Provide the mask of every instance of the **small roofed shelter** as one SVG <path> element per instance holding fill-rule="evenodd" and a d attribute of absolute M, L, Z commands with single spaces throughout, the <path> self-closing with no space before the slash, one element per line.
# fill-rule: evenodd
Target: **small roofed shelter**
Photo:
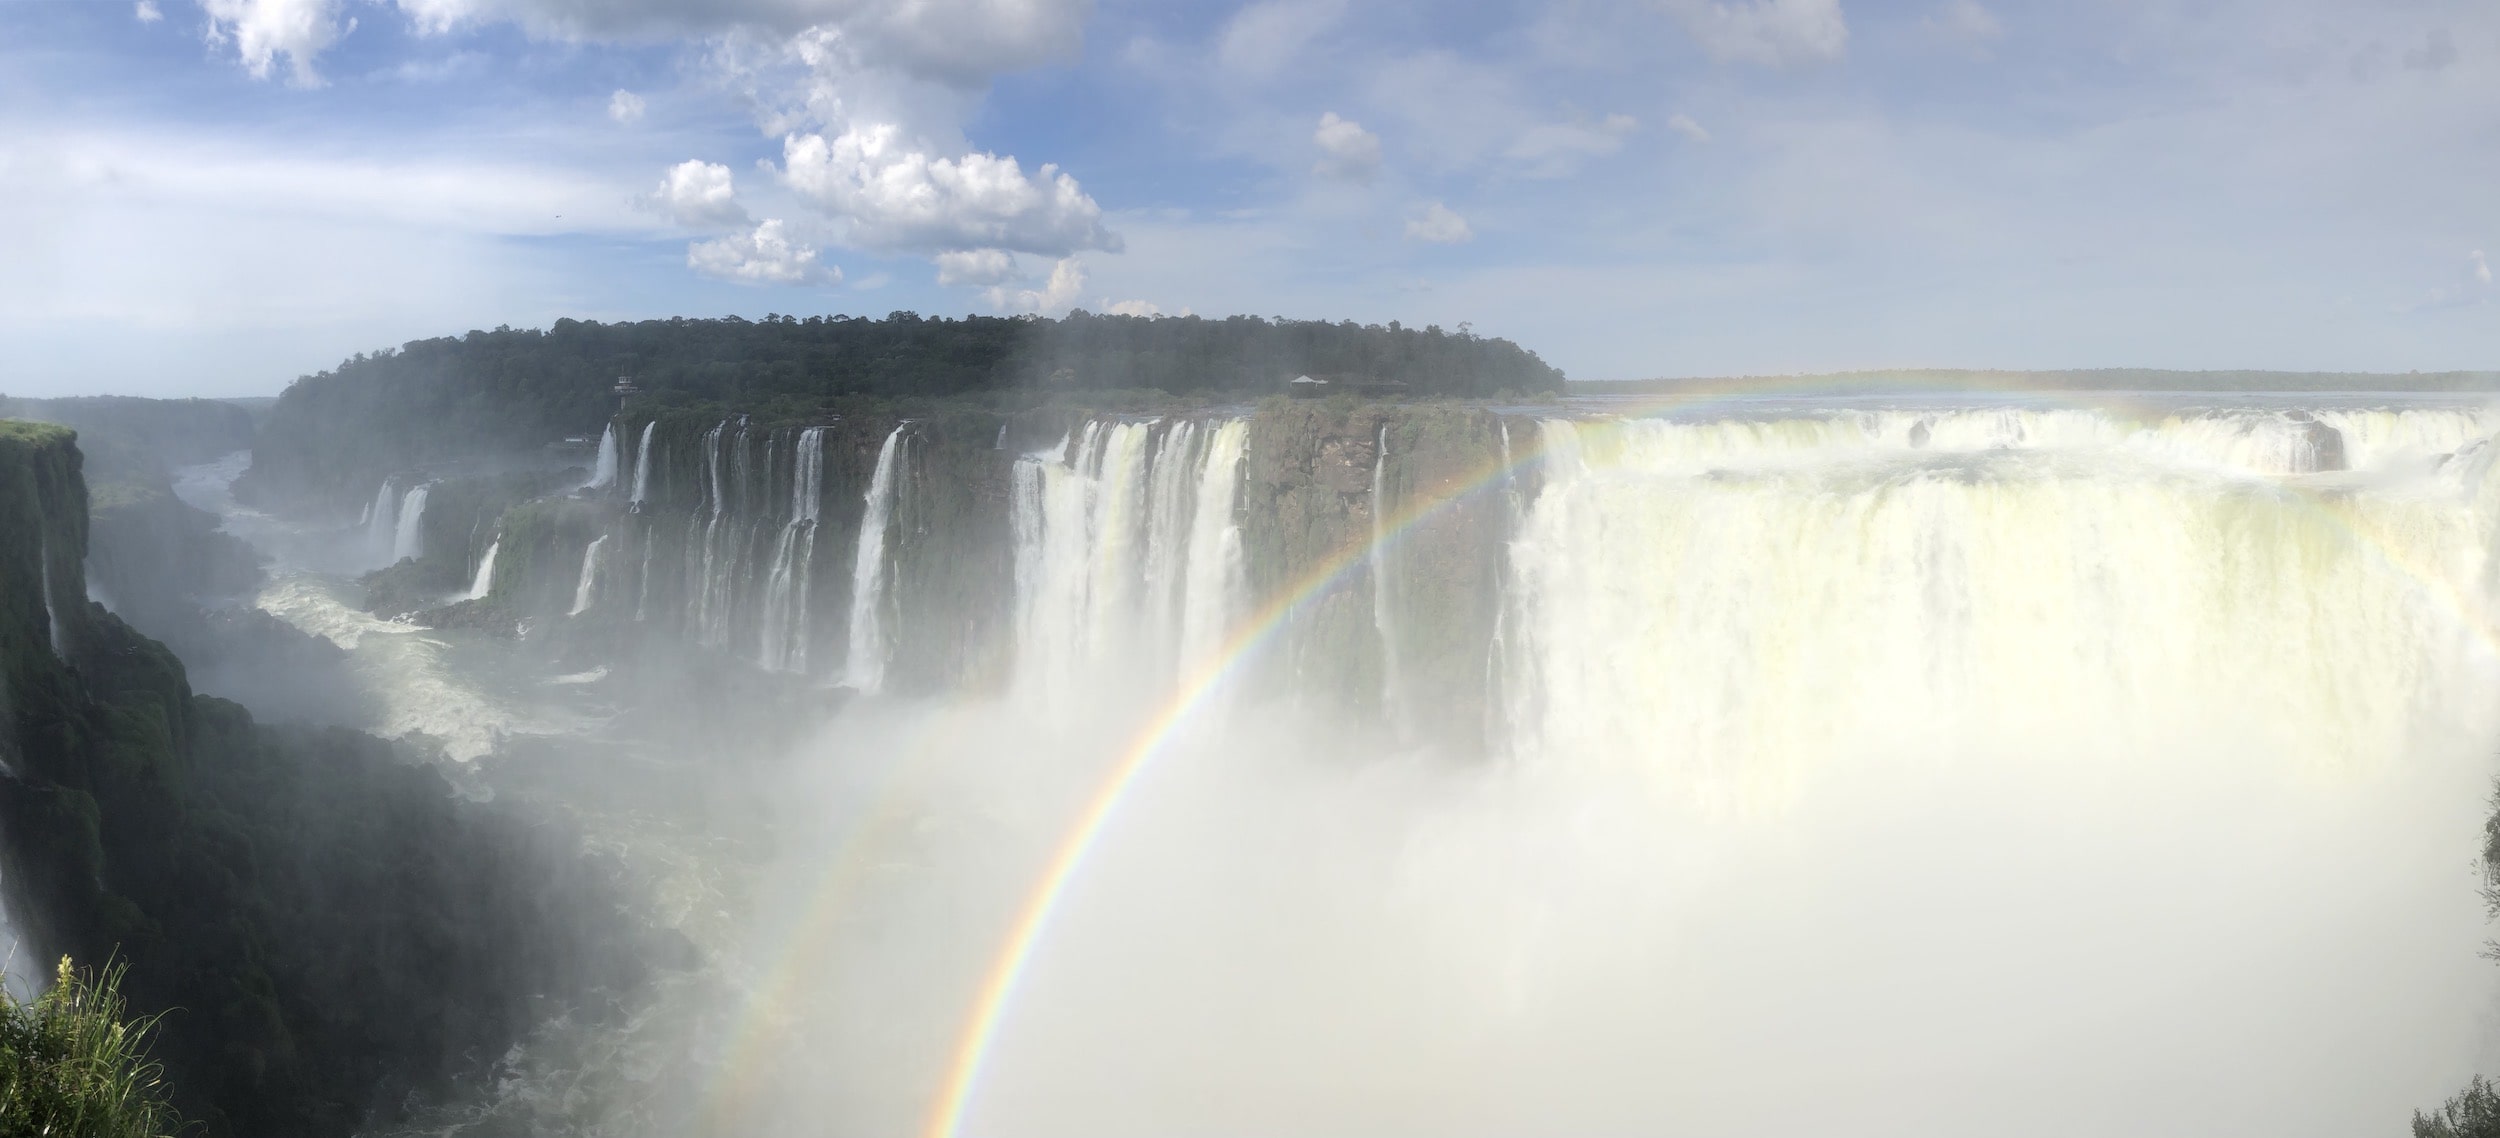
<path fill-rule="evenodd" d="M 1331 386 L 1330 381 L 1306 375 L 1297 376 L 1286 384 L 1287 391 L 1290 397 L 1299 398 L 1316 398 L 1328 393 Z"/>

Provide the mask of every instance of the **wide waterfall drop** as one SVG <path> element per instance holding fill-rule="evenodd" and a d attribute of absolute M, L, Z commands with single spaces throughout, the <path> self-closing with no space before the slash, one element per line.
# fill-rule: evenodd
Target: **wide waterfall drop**
<path fill-rule="evenodd" d="M 601 535 L 586 546 L 572 604 L 567 613 L 567 617 L 578 617 L 590 609 L 604 564 L 603 556 L 609 541 L 608 535 Z M 491 585 L 491 574 L 487 581 Z"/>
<path fill-rule="evenodd" d="M 398 505 L 390 559 L 393 564 L 422 554 L 422 520 L 431 484 L 420 484 L 408 491 Z"/>
<path fill-rule="evenodd" d="M 657 423 L 656 419 L 645 423 L 637 448 L 634 473 L 631 487 L 630 504 L 638 509 L 648 501 L 651 474 L 653 463 L 653 439 Z"/>
<path fill-rule="evenodd" d="M 1010 467 L 1014 661 L 1005 692 L 848 704 L 782 802 L 797 838 L 774 864 L 756 1047 L 740 1051 L 739 1090 L 706 1099 L 711 1134 L 1523 1134 L 2048 1134 L 2384 1134 L 2463 1084 L 2488 1036 L 2494 990 L 2475 866 L 2500 720 L 2491 584 L 2500 529 L 2499 415 L 2467 405 L 2052 408 L 1939 402 L 1903 407 L 1744 405 L 1666 418 L 1611 418 L 1599 408 L 1477 419 L 1482 458 L 1431 468 L 1434 433 L 1400 428 L 1395 468 L 1341 436 L 1322 488 L 1356 536 L 1281 574 L 1273 566 L 1279 466 L 1254 422 L 1096 418 Z M 1312 659 L 1367 688 L 1380 628 L 1375 549 L 1421 531 L 1438 493 L 1491 519 L 1486 624 L 1457 677 L 1484 670 L 1490 755 L 1441 753 L 1429 729 L 1387 748 L 1367 702 L 1293 698 Z M 1389 568 L 1402 644 L 1424 643 L 1447 550 L 1416 543 Z M 1210 696 L 1186 685 L 1193 658 L 1266 680 Z M 1416 720 L 1434 715 L 1420 648 L 1403 659 Z"/>
<path fill-rule="evenodd" d="M 824 427 L 803 429 L 796 440 L 789 519 L 783 527 L 771 562 L 761 621 L 761 665 L 770 669 L 805 673 L 811 633 L 809 607 L 817 524 L 821 507 Z"/>
<path fill-rule="evenodd" d="M 598 446 L 591 477 L 585 488 L 592 489 L 603 489 L 613 486 L 617 480 L 619 467 L 618 440 L 615 427 L 612 421 L 602 433 Z"/>
<path fill-rule="evenodd" d="M 478 564 L 472 584 L 463 599 L 478 600 L 487 597 L 492 589 L 495 563 L 500 543 L 499 538 L 490 541 Z"/>
<path fill-rule="evenodd" d="M 871 482 L 864 496 L 865 507 L 855 551 L 844 682 L 859 691 L 874 692 L 882 688 L 888 652 L 884 622 L 884 587 L 887 575 L 886 541 L 896 492 L 896 471 L 902 437 L 909 424 L 895 426 L 881 445 Z"/>

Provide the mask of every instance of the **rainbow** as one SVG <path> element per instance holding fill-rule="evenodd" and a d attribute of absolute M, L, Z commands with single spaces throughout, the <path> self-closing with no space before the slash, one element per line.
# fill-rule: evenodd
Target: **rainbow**
<path fill-rule="evenodd" d="M 1376 553 L 1404 541 L 1421 525 L 1479 495 L 1506 485 L 1516 472 L 1545 460 L 1545 443 L 1537 438 L 1516 449 L 1508 462 L 1492 461 L 1415 496 L 1368 533 L 1312 566 L 1237 624 L 1221 646 L 1190 672 L 1128 742 L 1079 812 L 1033 883 L 980 983 L 922 1129 L 923 1138 L 957 1138 L 1011 1005 L 1059 908 L 1132 790 L 1179 733 L 1262 654 L 1305 606 L 1366 570 Z M 781 1005 L 808 966 L 809 948 L 831 934 L 832 914 L 857 883 L 859 857 L 881 832 L 879 807 L 823 874 L 811 910 L 758 987 L 707 1102 L 709 1118 L 724 1122 L 738 1098 L 735 1073 L 772 1032 L 768 1010 Z M 1603 409 L 1610 420 L 1698 412 L 1786 395 L 1843 396 L 1923 393 L 1871 375 L 1842 386 L 1822 379 L 1750 381 L 1730 389 L 1625 399 Z M 2500 658 L 2500 629 L 2493 628 L 2441 573 L 2404 563 L 2302 489 L 2291 491 L 2306 510 L 2325 518 L 2383 565 L 2417 584 L 2429 598 Z M 1945 393 L 1958 398 L 1997 393 L 2055 406 L 2122 412 L 2149 421 L 2171 413 L 2127 392 L 2063 393 L 1988 376 L 1990 381 Z M 935 728 L 909 751 L 924 756 L 947 731 Z M 896 769 L 906 769 L 918 760 L 907 755 Z"/>
<path fill-rule="evenodd" d="M 1451 480 L 1407 503 L 1365 539 L 1356 541 L 1310 568 L 1242 622 L 1217 652 L 1180 684 L 1167 704 L 1146 721 L 1084 807 L 1034 885 L 982 983 L 921 1138 L 957 1138 L 1009 1007 L 1063 898 L 1084 867 L 1128 793 L 1184 725 L 1277 636 L 1304 604 L 1330 591 L 1369 565 L 1376 552 L 1401 542 L 1422 523 L 1509 480 L 1514 472 L 1545 459 L 1542 439 L 1516 451 L 1508 463 L 1498 461 Z M 2500 635 L 2440 575 L 2400 562 L 2307 494 L 2295 491 L 2300 502 L 2409 579 L 2500 657 Z M 1745 384 L 1742 389 L 1631 400 L 1607 409 L 1611 418 L 1626 419 L 1700 410 L 1788 393 L 1834 394 L 1827 378 L 1817 382 L 1773 381 Z M 2098 410 L 2125 410 L 2147 418 L 2153 409 L 2118 392 L 2089 394 L 2090 400 L 2006 382 L 1998 392 Z M 1871 378 L 1863 385 L 1869 394 L 1906 394 L 1899 386 Z"/>

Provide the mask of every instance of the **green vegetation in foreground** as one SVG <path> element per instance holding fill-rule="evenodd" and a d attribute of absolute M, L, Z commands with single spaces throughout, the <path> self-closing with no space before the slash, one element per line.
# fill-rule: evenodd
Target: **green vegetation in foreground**
<path fill-rule="evenodd" d="M 125 968 L 117 963 L 95 972 L 80 972 L 63 956 L 50 988 L 26 1004 L 0 997 L 0 1138 L 41 1135 L 47 1138 L 162 1138 L 183 1128 L 178 1115 L 168 1101 L 159 1066 L 147 1056 L 157 1017 L 128 1018 L 119 988 Z"/>

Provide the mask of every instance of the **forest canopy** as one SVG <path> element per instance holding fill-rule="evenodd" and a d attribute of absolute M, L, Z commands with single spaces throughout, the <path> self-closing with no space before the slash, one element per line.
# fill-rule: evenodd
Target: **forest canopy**
<path fill-rule="evenodd" d="M 659 406 L 714 404 L 732 407 L 855 398 L 940 399 L 1010 391 L 1159 390 L 1177 395 L 1248 399 L 1273 394 L 1299 374 L 1405 395 L 1482 397 L 1560 392 L 1564 375 L 1515 343 L 1460 330 L 1268 319 L 1096 315 L 1080 311 L 1061 319 L 1002 317 L 931 318 L 900 311 L 879 319 L 833 316 L 654 320 L 611 324 L 565 319 L 544 330 L 503 328 L 407 343 L 297 380 L 270 410 L 256 449 L 255 469 L 237 491 L 295 496 L 350 484 L 367 494 L 383 473 L 439 462 L 524 452 L 564 436 L 594 433 L 617 408 L 616 383 L 629 377 L 644 400 Z"/>

